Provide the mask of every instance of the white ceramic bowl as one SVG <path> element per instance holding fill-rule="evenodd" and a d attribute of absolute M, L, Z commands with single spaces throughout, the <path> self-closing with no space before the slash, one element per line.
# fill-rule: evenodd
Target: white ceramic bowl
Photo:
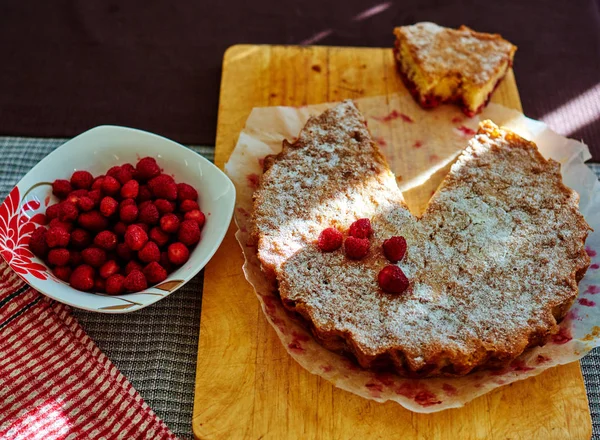
<path fill-rule="evenodd" d="M 51 298 L 77 308 L 106 313 L 126 313 L 141 309 L 166 297 L 187 282 L 203 268 L 214 254 L 222 241 L 230 223 L 234 207 L 235 189 L 228 177 L 213 164 L 188 148 L 163 137 L 135 129 L 115 126 L 99 126 L 83 133 L 62 145 L 36 165 L 13 189 L 0 208 L 0 253 L 10 266 L 30 285 Z M 177 182 L 186 182 L 198 190 L 200 209 L 206 214 L 206 222 L 202 231 L 202 237 L 185 264 L 170 274 L 164 282 L 140 292 L 115 296 L 77 291 L 53 276 L 44 263 L 29 251 L 28 244 L 31 233 L 44 218 L 46 206 L 58 201 L 52 194 L 51 183 L 56 179 L 69 179 L 75 170 L 88 170 L 94 175 L 104 174 L 110 167 L 128 162 L 135 164 L 138 159 L 147 156 L 155 157 L 165 172 L 174 176 Z"/>

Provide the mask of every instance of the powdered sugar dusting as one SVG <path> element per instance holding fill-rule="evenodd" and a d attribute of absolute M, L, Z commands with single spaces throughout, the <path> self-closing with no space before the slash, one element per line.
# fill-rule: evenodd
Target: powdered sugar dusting
<path fill-rule="evenodd" d="M 512 44 L 505 40 L 493 35 L 475 32 L 465 27 L 458 29 L 445 28 L 431 22 L 425 22 L 399 28 L 416 57 L 421 61 L 423 70 L 427 73 L 436 75 L 442 72 L 461 72 L 462 76 L 472 79 L 475 84 L 485 84 L 495 75 L 498 69 L 508 58 L 513 48 Z"/>
<path fill-rule="evenodd" d="M 420 222 L 406 209 L 393 177 L 372 145 L 353 104 L 346 102 L 307 124 L 295 146 L 288 146 L 266 175 L 256 197 L 256 220 L 261 239 L 259 253 L 262 262 L 276 271 L 283 302 L 315 323 L 317 335 L 328 348 L 353 351 L 366 368 L 383 355 L 389 355 L 397 371 L 419 371 L 429 365 L 432 374 L 440 373 L 445 365 L 452 365 L 452 373 L 461 374 L 501 352 L 504 360 L 516 357 L 539 335 L 555 328 L 551 307 L 571 302 L 578 292 L 572 274 L 587 262 L 583 246 L 587 228 L 577 210 L 575 194 L 562 186 L 557 165 L 546 162 L 532 145 L 489 124 L 457 161 Z M 370 217 L 374 232 L 369 256 L 361 261 L 349 261 L 341 251 L 321 253 L 314 243 L 321 230 L 332 225 L 344 230 L 359 217 Z M 412 282 L 407 293 L 396 296 L 382 293 L 375 282 L 378 271 L 387 263 L 380 250 L 382 241 L 393 235 L 403 235 L 409 244 L 406 258 L 399 264 Z M 344 339 L 330 335 L 346 335 Z"/>

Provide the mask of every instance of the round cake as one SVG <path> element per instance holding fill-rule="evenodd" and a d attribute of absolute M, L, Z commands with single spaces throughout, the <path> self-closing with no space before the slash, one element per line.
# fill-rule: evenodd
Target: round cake
<path fill-rule="evenodd" d="M 309 120 L 293 144 L 284 141 L 282 153 L 265 161 L 265 171 L 254 197 L 253 230 L 263 271 L 269 278 L 276 280 L 283 305 L 304 318 L 318 341 L 328 349 L 353 355 L 362 367 L 392 369 L 407 376 L 464 375 L 476 368 L 503 366 L 524 352 L 527 348 L 545 343 L 558 329 L 557 323 L 563 318 L 578 294 L 578 283 L 591 263 L 584 247 L 589 228 L 578 209 L 578 195 L 562 184 L 559 163 L 543 158 L 534 144 L 486 120 L 452 167 L 420 219 L 410 213 L 383 156 L 372 141 L 363 117 L 351 101 L 346 101 Z M 325 253 L 317 246 L 320 233 L 327 228 L 336 228 L 347 238 L 350 225 L 358 219 L 369 218 L 372 228 L 368 254 L 358 261 L 347 257 L 343 248 Z M 403 293 L 385 293 L 378 284 L 378 273 L 389 263 L 381 249 L 384 241 L 394 236 L 404 237 L 408 246 L 405 257 L 398 264 L 410 282 Z"/>

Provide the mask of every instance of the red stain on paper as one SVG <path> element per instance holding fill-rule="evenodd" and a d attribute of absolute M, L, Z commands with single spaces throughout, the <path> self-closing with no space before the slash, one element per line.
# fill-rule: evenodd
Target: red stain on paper
<path fill-rule="evenodd" d="M 418 140 L 413 144 L 414 149 L 415 148 L 419 148 L 423 146 L 423 145 L 422 141 Z"/>
<path fill-rule="evenodd" d="M 374 139 L 377 144 L 383 147 L 384 147 L 388 144 L 387 143 L 383 137 L 379 137 Z"/>
<path fill-rule="evenodd" d="M 458 392 L 457 388 L 450 384 L 446 383 L 445 382 L 442 386 L 442 390 L 444 391 L 447 396 L 455 396 L 459 393 Z"/>
<path fill-rule="evenodd" d="M 369 394 L 373 397 L 377 398 L 381 397 L 381 393 L 383 390 L 383 385 L 376 383 L 370 382 L 366 384 L 365 385 L 365 386 L 369 392 Z"/>
<path fill-rule="evenodd" d="M 594 295 L 595 294 L 600 293 L 600 286 L 594 285 L 589 285 L 585 293 Z"/>
<path fill-rule="evenodd" d="M 526 365 L 526 364 L 523 360 L 519 359 L 514 359 L 516 360 L 512 361 L 510 365 L 514 372 L 515 371 L 524 372 L 534 370 L 534 368 Z"/>
<path fill-rule="evenodd" d="M 389 122 L 396 119 L 401 118 L 404 122 L 413 123 L 414 121 L 411 117 L 403 113 L 401 113 L 396 110 L 392 110 L 389 114 L 383 117 L 373 117 L 373 119 L 383 122 Z"/>
<path fill-rule="evenodd" d="M 542 355 L 538 355 L 535 362 L 536 362 L 537 365 L 541 365 L 542 364 L 550 361 L 551 359 L 547 357 Z"/>
<path fill-rule="evenodd" d="M 414 381 L 405 381 L 395 389 L 396 394 L 412 399 L 418 404 L 425 407 L 426 407 L 442 403 L 441 402 L 436 395 L 426 388 L 422 383 Z"/>
<path fill-rule="evenodd" d="M 592 307 L 596 305 L 597 304 L 593 301 L 589 300 L 585 298 L 580 298 L 578 301 L 578 303 L 584 306 L 588 307 Z"/>
<path fill-rule="evenodd" d="M 591 249 L 589 246 L 585 248 L 586 253 L 591 257 L 595 257 L 597 254 L 596 250 Z"/>
<path fill-rule="evenodd" d="M 458 130 L 466 136 L 471 136 L 475 135 L 476 132 L 472 129 L 463 125 L 462 125 L 456 129 Z"/>
<path fill-rule="evenodd" d="M 560 345 L 564 344 L 572 340 L 572 336 L 570 332 L 567 328 L 563 327 L 560 327 L 559 332 L 556 334 L 552 336 L 552 340 L 555 344 Z"/>
<path fill-rule="evenodd" d="M 259 183 L 260 179 L 258 175 L 254 173 L 252 173 L 246 176 L 248 183 L 248 184 L 251 188 L 256 189 L 259 185 Z"/>

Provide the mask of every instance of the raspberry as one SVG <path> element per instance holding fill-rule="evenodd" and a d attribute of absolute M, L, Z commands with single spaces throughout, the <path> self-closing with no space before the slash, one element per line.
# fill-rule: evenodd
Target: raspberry
<path fill-rule="evenodd" d="M 84 264 L 77 267 L 72 273 L 69 279 L 70 286 L 75 289 L 83 291 L 90 291 L 94 286 L 94 269 L 88 265 Z"/>
<path fill-rule="evenodd" d="M 345 253 L 347 257 L 353 259 L 357 260 L 361 259 L 366 256 L 369 250 L 370 244 L 369 240 L 365 238 L 358 238 L 351 236 L 346 238 L 344 245 Z"/>
<path fill-rule="evenodd" d="M 156 262 L 160 260 L 160 251 L 156 243 L 149 241 L 144 246 L 138 253 L 138 257 L 141 261 L 145 263 L 149 263 L 154 261 Z"/>
<path fill-rule="evenodd" d="M 180 223 L 178 217 L 174 214 L 165 214 L 160 220 L 160 226 L 163 231 L 169 233 L 175 233 L 179 229 Z"/>
<path fill-rule="evenodd" d="M 115 274 L 106 279 L 105 285 L 105 289 L 106 293 L 112 295 L 116 295 L 124 293 L 125 289 L 124 284 L 125 278 L 123 275 Z"/>
<path fill-rule="evenodd" d="M 106 279 L 113 275 L 117 274 L 120 270 L 120 268 L 114 260 L 110 260 L 103 264 L 99 270 L 99 274 L 102 278 Z"/>
<path fill-rule="evenodd" d="M 136 178 L 141 181 L 146 181 L 150 179 L 159 175 L 161 171 L 159 166 L 154 158 L 150 157 L 145 157 L 140 160 L 136 165 Z"/>
<path fill-rule="evenodd" d="M 148 224 L 143 223 L 136 223 L 134 224 L 138 226 L 148 234 L 150 229 Z"/>
<path fill-rule="evenodd" d="M 174 180 L 170 175 L 162 174 L 156 177 L 155 177 L 148 182 L 148 186 L 152 194 L 157 198 L 163 198 L 169 200 L 177 200 L 177 186 Z"/>
<path fill-rule="evenodd" d="M 119 210 L 124 207 L 126 206 L 133 205 L 137 207 L 137 205 L 136 200 L 130 198 L 122 200 L 119 204 Z"/>
<path fill-rule="evenodd" d="M 171 263 L 178 266 L 184 264 L 189 258 L 189 250 L 183 243 L 177 242 L 172 244 L 168 248 L 168 258 Z"/>
<path fill-rule="evenodd" d="M 93 290 L 94 292 L 103 293 L 105 290 L 105 281 L 103 278 L 99 277 L 97 277 L 94 282 L 94 286 Z"/>
<path fill-rule="evenodd" d="M 102 199 L 100 203 L 100 211 L 103 216 L 108 217 L 112 216 L 117 210 L 119 204 L 113 197 L 107 196 L 103 198 Z"/>
<path fill-rule="evenodd" d="M 93 201 L 95 206 L 99 204 L 102 198 L 102 193 L 100 189 L 95 189 L 93 190 L 88 192 L 87 198 L 88 197 Z"/>
<path fill-rule="evenodd" d="M 68 201 L 65 201 L 60 204 L 59 215 L 59 220 L 63 222 L 73 222 L 78 218 L 79 212 L 75 204 Z"/>
<path fill-rule="evenodd" d="M 138 262 L 134 260 L 133 260 L 126 264 L 124 271 L 125 275 L 129 275 L 132 271 L 136 270 L 141 271 L 143 270 L 143 266 Z"/>
<path fill-rule="evenodd" d="M 162 230 L 158 227 L 155 227 L 150 230 L 149 236 L 150 240 L 154 242 L 160 247 L 164 246 L 169 240 L 169 235 Z"/>
<path fill-rule="evenodd" d="M 135 255 L 133 251 L 124 243 L 119 243 L 116 248 L 116 253 L 119 258 L 124 262 L 128 262 L 133 259 Z"/>
<path fill-rule="evenodd" d="M 123 222 L 120 221 L 116 223 L 113 229 L 114 232 L 120 237 L 124 236 L 125 233 L 128 225 Z"/>
<path fill-rule="evenodd" d="M 47 207 L 45 215 L 46 215 L 47 220 L 54 220 L 52 219 L 58 218 L 60 211 L 60 204 L 55 204 Z"/>
<path fill-rule="evenodd" d="M 47 227 L 52 228 L 57 227 L 63 229 L 70 233 L 73 229 L 74 227 L 72 223 L 62 222 L 57 218 L 51 220 Z"/>
<path fill-rule="evenodd" d="M 88 195 L 88 191 L 84 189 L 73 190 L 67 197 L 66 200 L 76 205 L 82 197 L 86 197 Z"/>
<path fill-rule="evenodd" d="M 197 243 L 200 239 L 200 230 L 197 222 L 190 220 L 184 220 L 180 225 L 177 237 L 179 241 L 188 246 L 192 246 Z"/>
<path fill-rule="evenodd" d="M 139 187 L 139 191 L 138 196 L 136 200 L 140 203 L 144 201 L 149 200 L 152 198 L 152 194 L 150 190 L 147 185 L 142 185 Z"/>
<path fill-rule="evenodd" d="M 94 244 L 100 248 L 106 250 L 114 250 L 116 247 L 118 242 L 117 237 L 115 233 L 111 231 L 106 230 L 97 234 L 94 240 Z"/>
<path fill-rule="evenodd" d="M 106 176 L 103 181 L 102 185 L 102 189 L 103 193 L 104 193 L 111 196 L 119 193 L 121 186 L 121 185 L 118 180 L 111 176 Z"/>
<path fill-rule="evenodd" d="M 70 242 L 72 247 L 78 250 L 84 249 L 90 245 L 91 241 L 91 236 L 89 232 L 85 230 L 80 228 L 75 228 L 71 234 Z"/>
<path fill-rule="evenodd" d="M 68 266 L 58 266 L 54 268 L 53 268 L 52 272 L 57 278 L 63 281 L 68 282 L 72 272 L 71 268 Z"/>
<path fill-rule="evenodd" d="M 94 190 L 101 190 L 102 188 L 102 186 L 105 176 L 103 175 L 95 178 L 92 184 L 91 189 Z"/>
<path fill-rule="evenodd" d="M 47 231 L 45 227 L 39 225 L 33 232 L 30 237 L 29 242 L 29 248 L 32 253 L 41 259 L 45 259 L 48 252 L 48 246 L 46 240 L 46 235 Z"/>
<path fill-rule="evenodd" d="M 79 189 L 90 189 L 92 185 L 94 179 L 91 173 L 87 171 L 81 170 L 73 173 L 72 177 L 70 182 L 73 187 Z"/>
<path fill-rule="evenodd" d="M 106 261 L 106 252 L 101 249 L 93 247 L 85 248 L 81 253 L 82 258 L 85 263 L 90 266 L 97 268 L 101 267 Z"/>
<path fill-rule="evenodd" d="M 350 225 L 349 231 L 349 235 L 353 237 L 362 239 L 369 238 L 372 232 L 371 221 L 367 218 L 363 218 L 357 220 Z"/>
<path fill-rule="evenodd" d="M 131 170 L 122 166 L 115 166 L 110 169 L 106 174 L 118 180 L 120 184 L 124 185 L 126 183 L 132 180 L 133 176 Z"/>
<path fill-rule="evenodd" d="M 193 211 L 186 212 L 184 216 L 185 221 L 186 220 L 190 220 L 195 221 L 198 225 L 201 230 L 204 225 L 205 221 L 205 215 L 199 210 L 191 210 Z"/>
<path fill-rule="evenodd" d="M 130 198 L 134 199 L 138 196 L 139 190 L 139 184 L 137 181 L 133 180 L 129 180 L 125 183 L 124 183 L 121 189 L 120 193 L 123 198 Z"/>
<path fill-rule="evenodd" d="M 71 267 L 76 267 L 83 263 L 83 259 L 80 252 L 76 251 L 70 251 L 70 263 Z"/>
<path fill-rule="evenodd" d="M 116 176 L 121 168 L 120 164 L 112 167 L 106 172 L 107 177 L 108 176 L 110 176 L 116 178 Z"/>
<path fill-rule="evenodd" d="M 60 179 L 56 179 L 52 184 L 52 191 L 54 195 L 60 199 L 64 199 L 72 192 L 72 188 L 71 184 L 68 180 Z"/>
<path fill-rule="evenodd" d="M 125 236 L 125 242 L 131 250 L 138 251 L 145 245 L 148 240 L 147 234 L 140 226 L 136 225 L 130 225 L 127 229 Z"/>
<path fill-rule="evenodd" d="M 137 205 L 139 210 L 141 211 L 144 208 L 154 203 L 150 200 L 148 200 L 143 202 L 142 202 Z"/>
<path fill-rule="evenodd" d="M 153 285 L 163 281 L 167 278 L 167 272 L 158 262 L 154 261 L 148 264 L 143 270 L 143 274 L 144 274 L 148 282 Z"/>
<path fill-rule="evenodd" d="M 77 206 L 80 210 L 85 212 L 90 211 L 95 207 L 96 203 L 93 199 L 87 196 L 82 196 L 84 197 L 79 198 L 77 205 Z"/>
<path fill-rule="evenodd" d="M 122 169 L 127 171 L 128 172 L 134 177 L 135 177 L 136 170 L 134 166 L 133 165 L 129 163 L 126 163 L 121 166 Z"/>
<path fill-rule="evenodd" d="M 407 244 L 405 238 L 401 236 L 394 236 L 384 241 L 382 246 L 384 255 L 390 262 L 395 263 L 401 260 L 404 256 L 406 252 L 407 248 Z"/>
<path fill-rule="evenodd" d="M 161 254 L 160 260 L 159 262 L 162 267 L 167 271 L 167 273 L 171 272 L 173 268 L 171 263 L 169 259 L 168 252 L 164 251 Z"/>
<path fill-rule="evenodd" d="M 388 265 L 381 270 L 378 275 L 378 283 L 382 290 L 388 293 L 402 293 L 409 287 L 409 281 L 403 272 L 398 266 L 392 265 Z"/>
<path fill-rule="evenodd" d="M 108 225 L 108 220 L 99 213 L 101 212 L 95 211 L 85 212 L 80 214 L 78 220 L 78 224 L 83 228 L 93 232 L 98 232 L 107 229 Z"/>
<path fill-rule="evenodd" d="M 318 248 L 324 252 L 331 252 L 336 250 L 340 248 L 342 244 L 343 240 L 343 236 L 341 232 L 334 228 L 330 227 L 323 230 L 319 236 L 318 241 Z"/>
<path fill-rule="evenodd" d="M 148 201 L 142 204 L 148 203 L 146 205 L 140 208 L 138 217 L 138 221 L 149 225 L 153 225 L 158 223 L 159 219 L 159 212 L 155 205 L 152 202 Z"/>
<path fill-rule="evenodd" d="M 185 183 L 178 183 L 177 186 L 177 199 L 180 203 L 185 200 L 190 200 L 194 201 L 198 199 L 198 194 L 196 190 L 190 185 Z"/>
<path fill-rule="evenodd" d="M 136 221 L 138 216 L 138 207 L 134 204 L 130 204 L 121 207 L 119 213 L 120 220 L 128 224 L 132 223 Z"/>
<path fill-rule="evenodd" d="M 143 290 L 147 288 L 147 281 L 143 273 L 139 270 L 134 270 L 129 273 L 125 279 L 124 283 L 125 289 L 129 292 L 138 292 Z"/>
<path fill-rule="evenodd" d="M 54 266 L 64 266 L 68 264 L 70 258 L 70 254 L 68 250 L 63 248 L 53 249 L 49 251 L 48 256 L 48 261 L 49 265 Z"/>
<path fill-rule="evenodd" d="M 169 213 L 172 213 L 175 209 L 175 204 L 172 202 L 165 199 L 158 199 L 154 201 L 154 204 L 158 210 L 158 212 L 162 215 Z"/>
<path fill-rule="evenodd" d="M 66 247 L 69 243 L 70 238 L 70 234 L 65 228 L 59 227 L 54 226 L 49 228 L 45 235 L 46 241 L 49 248 L 62 247 Z"/>
<path fill-rule="evenodd" d="M 180 204 L 180 210 L 183 212 L 188 212 L 194 210 L 199 210 L 199 206 L 198 203 L 192 200 L 183 200 Z"/>

